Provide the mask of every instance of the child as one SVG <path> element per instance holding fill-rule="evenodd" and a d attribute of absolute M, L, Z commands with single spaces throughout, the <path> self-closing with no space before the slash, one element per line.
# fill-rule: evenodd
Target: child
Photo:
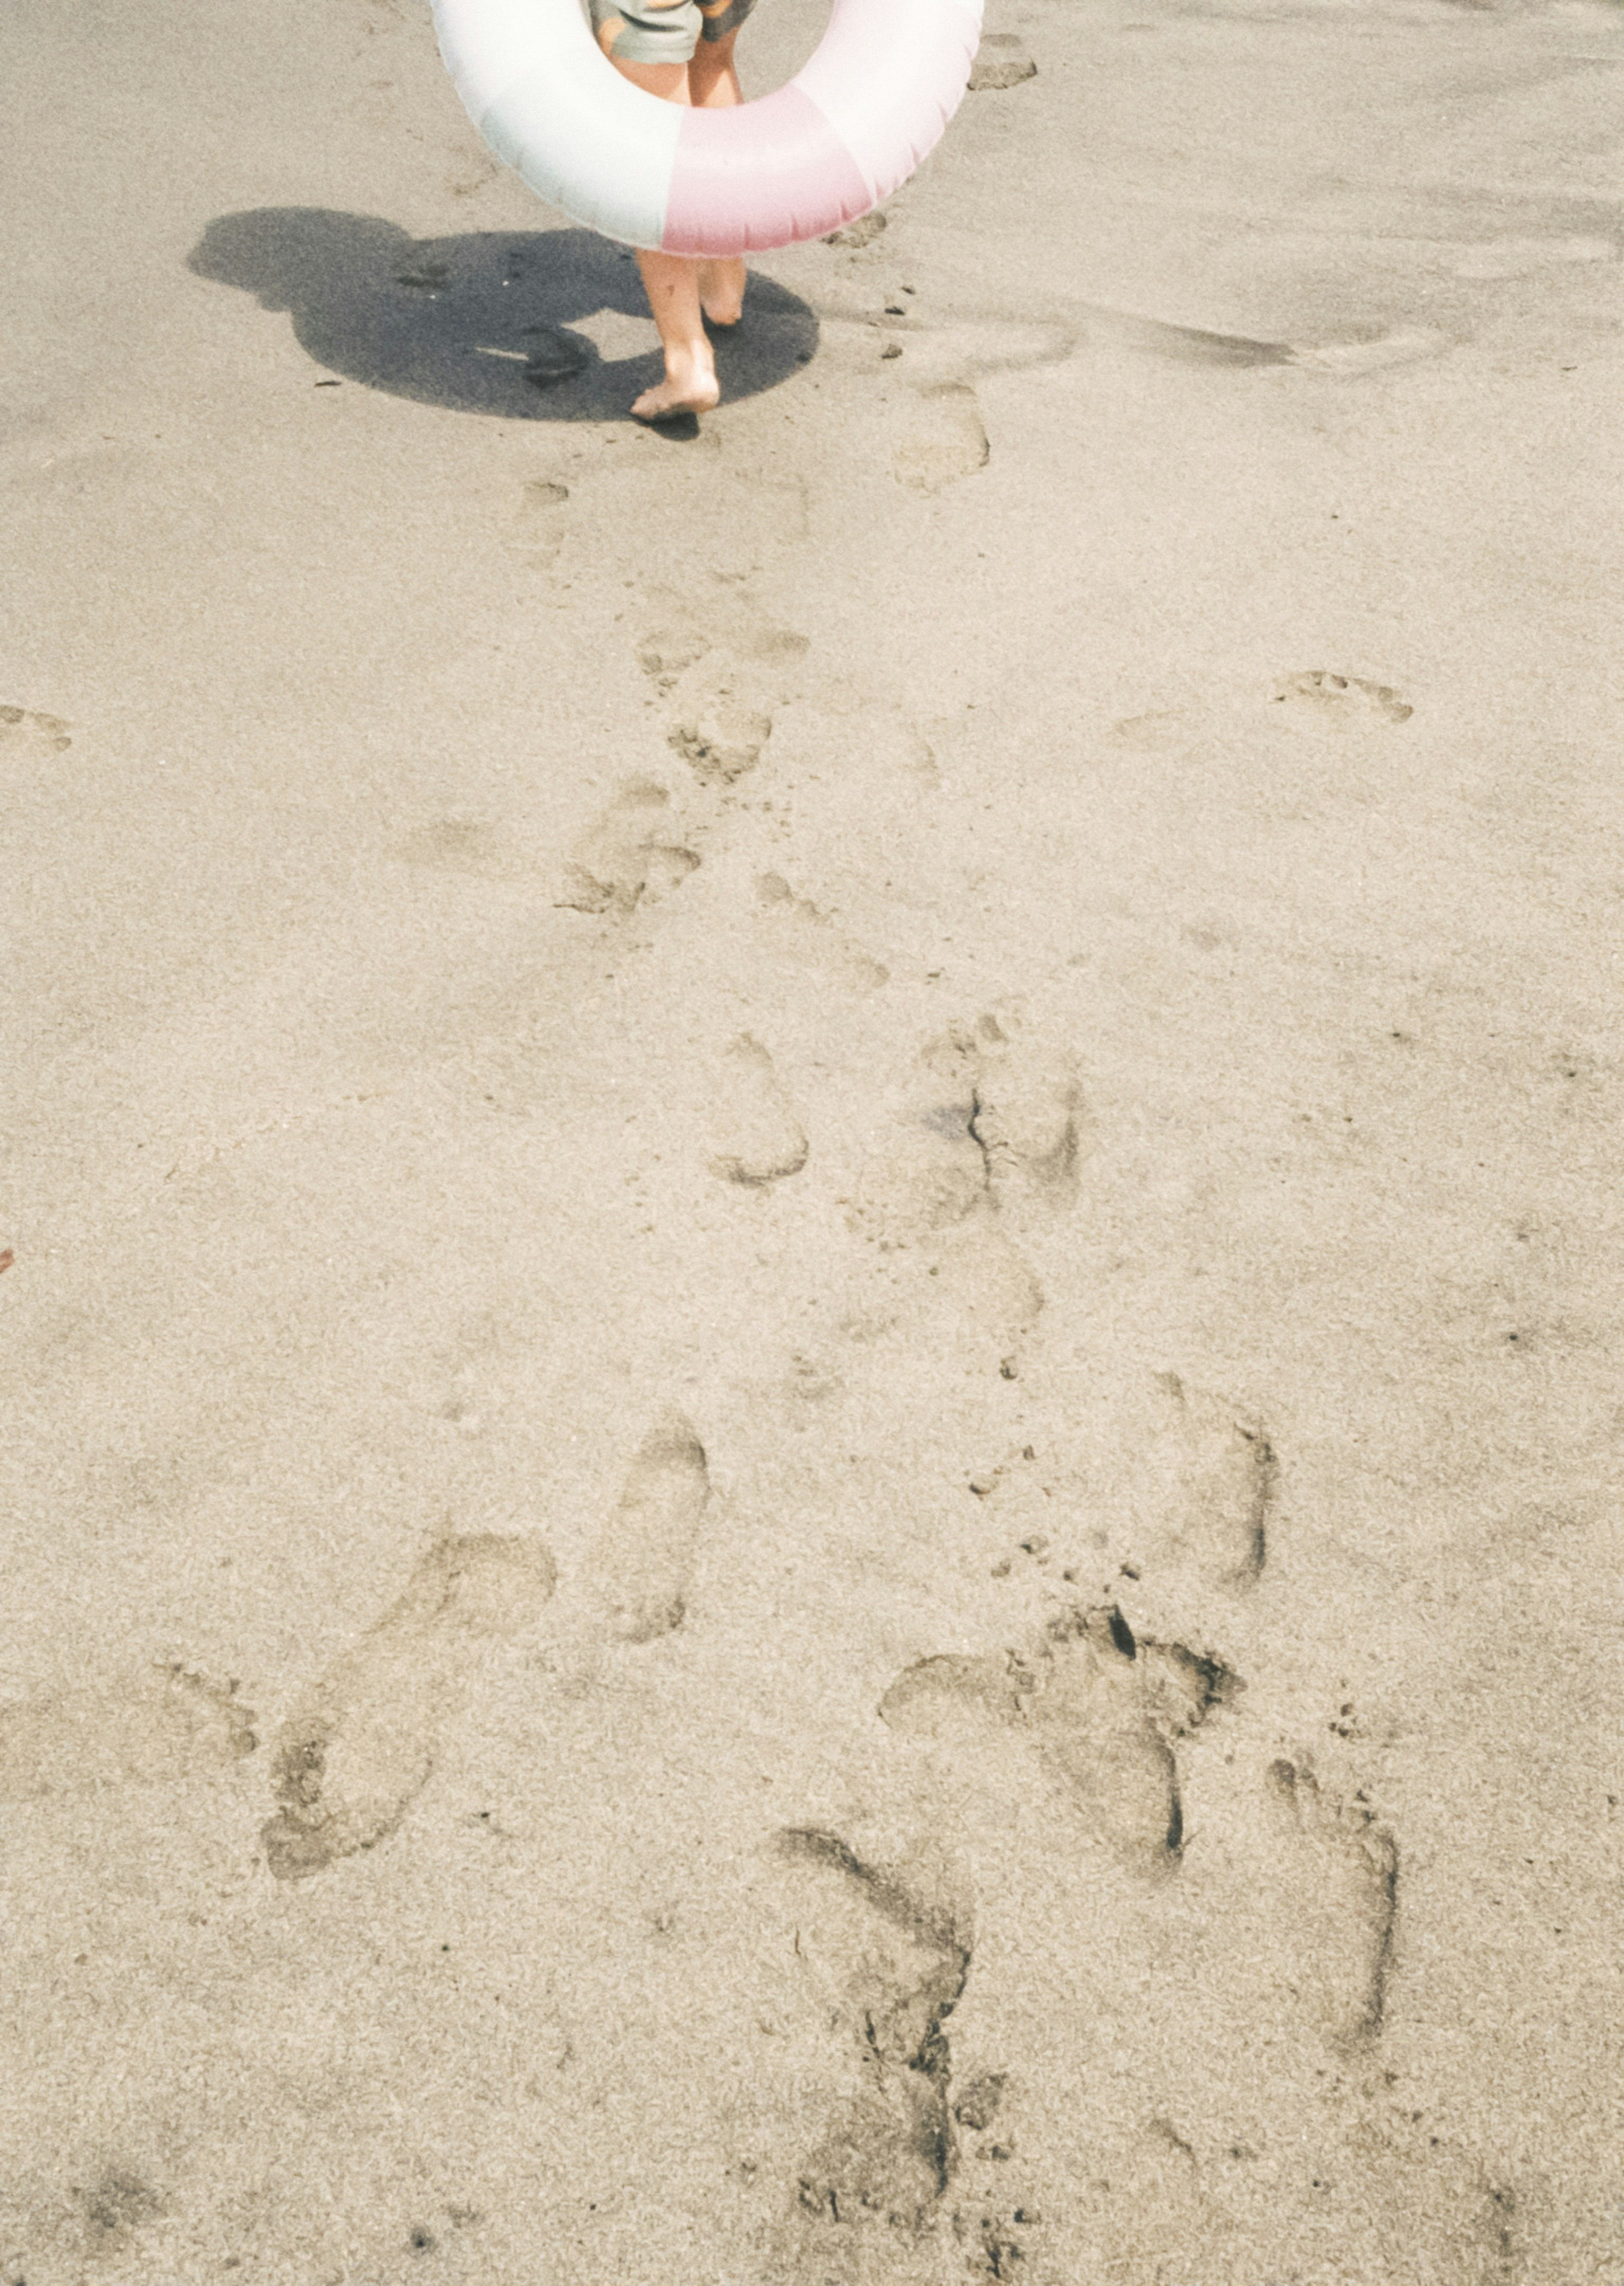
<path fill-rule="evenodd" d="M 734 39 L 754 0 L 589 0 L 595 29 L 603 53 L 634 83 L 666 100 L 717 108 L 744 101 L 733 59 Z M 682 413 L 708 411 L 719 402 L 720 391 L 706 322 L 730 327 L 740 317 L 746 274 L 743 259 L 704 260 L 658 251 L 639 251 L 638 264 L 665 354 L 665 380 L 640 395 L 631 409 L 635 418 L 650 422 Z"/>

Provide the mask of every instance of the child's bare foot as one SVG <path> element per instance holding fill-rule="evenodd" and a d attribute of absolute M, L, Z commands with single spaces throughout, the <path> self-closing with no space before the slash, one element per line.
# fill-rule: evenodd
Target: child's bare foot
<path fill-rule="evenodd" d="M 699 271 L 699 297 L 705 318 L 713 325 L 727 327 L 736 325 L 741 317 L 745 285 L 745 265 L 741 258 L 702 262 Z"/>
<path fill-rule="evenodd" d="M 720 400 L 720 389 L 707 348 L 703 351 L 667 349 L 665 380 L 640 395 L 631 408 L 633 416 L 643 422 L 655 422 L 686 413 L 711 411 Z"/>

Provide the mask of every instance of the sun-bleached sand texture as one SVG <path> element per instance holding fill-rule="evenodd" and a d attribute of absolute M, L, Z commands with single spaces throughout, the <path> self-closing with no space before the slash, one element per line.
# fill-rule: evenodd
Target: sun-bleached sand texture
<path fill-rule="evenodd" d="M 883 212 L 755 265 L 715 416 L 654 434 L 626 418 L 658 361 L 632 258 L 535 204 L 463 120 L 420 0 L 17 1 L 0 15 L 6 262 L 0 787 L 8 945 L 0 1031 L 0 2286 L 1559 2286 L 1623 2281 L 1624 1738 L 1618 1527 L 1624 1311 L 1618 605 L 1624 585 L 1624 11 L 1602 0 L 994 0 L 974 86 L 941 149 Z M 740 43 L 752 87 L 782 83 L 817 40 L 817 0 L 761 0 Z"/>

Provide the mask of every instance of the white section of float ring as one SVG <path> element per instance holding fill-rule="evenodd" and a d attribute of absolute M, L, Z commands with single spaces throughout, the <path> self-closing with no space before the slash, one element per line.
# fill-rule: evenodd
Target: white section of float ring
<path fill-rule="evenodd" d="M 616 75 L 588 35 L 584 51 L 563 55 L 513 83 L 479 119 L 480 130 L 494 153 L 515 168 L 537 195 L 612 239 L 640 247 L 660 246 L 684 107 L 659 99 Z M 609 95 L 622 88 L 632 102 L 604 101 L 603 75 L 611 74 Z"/>
<path fill-rule="evenodd" d="M 980 38 L 982 10 L 979 0 L 838 0 L 823 42 L 792 83 L 816 105 L 851 154 L 878 202 L 904 182 L 939 140 L 962 97 Z"/>
<path fill-rule="evenodd" d="M 495 154 L 515 168 L 536 194 L 606 235 L 633 245 L 658 248 L 683 112 L 623 79 L 602 54 L 576 0 L 434 0 L 441 53 L 469 112 Z"/>

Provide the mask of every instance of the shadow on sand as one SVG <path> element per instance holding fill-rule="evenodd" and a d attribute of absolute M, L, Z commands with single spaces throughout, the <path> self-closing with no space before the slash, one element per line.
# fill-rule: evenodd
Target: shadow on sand
<path fill-rule="evenodd" d="M 580 227 L 417 240 L 385 219 L 317 209 L 274 208 L 226 214 L 211 223 L 186 260 L 195 274 L 254 293 L 264 309 L 289 311 L 299 344 L 330 374 L 418 402 L 494 417 L 557 421 L 617 420 L 662 370 L 658 351 L 606 359 L 577 327 L 605 311 L 648 319 L 635 263 L 627 251 Z M 769 279 L 752 274 L 741 327 L 715 344 L 724 398 L 736 400 L 773 388 L 809 361 L 818 344 L 817 318 L 804 302 Z"/>

